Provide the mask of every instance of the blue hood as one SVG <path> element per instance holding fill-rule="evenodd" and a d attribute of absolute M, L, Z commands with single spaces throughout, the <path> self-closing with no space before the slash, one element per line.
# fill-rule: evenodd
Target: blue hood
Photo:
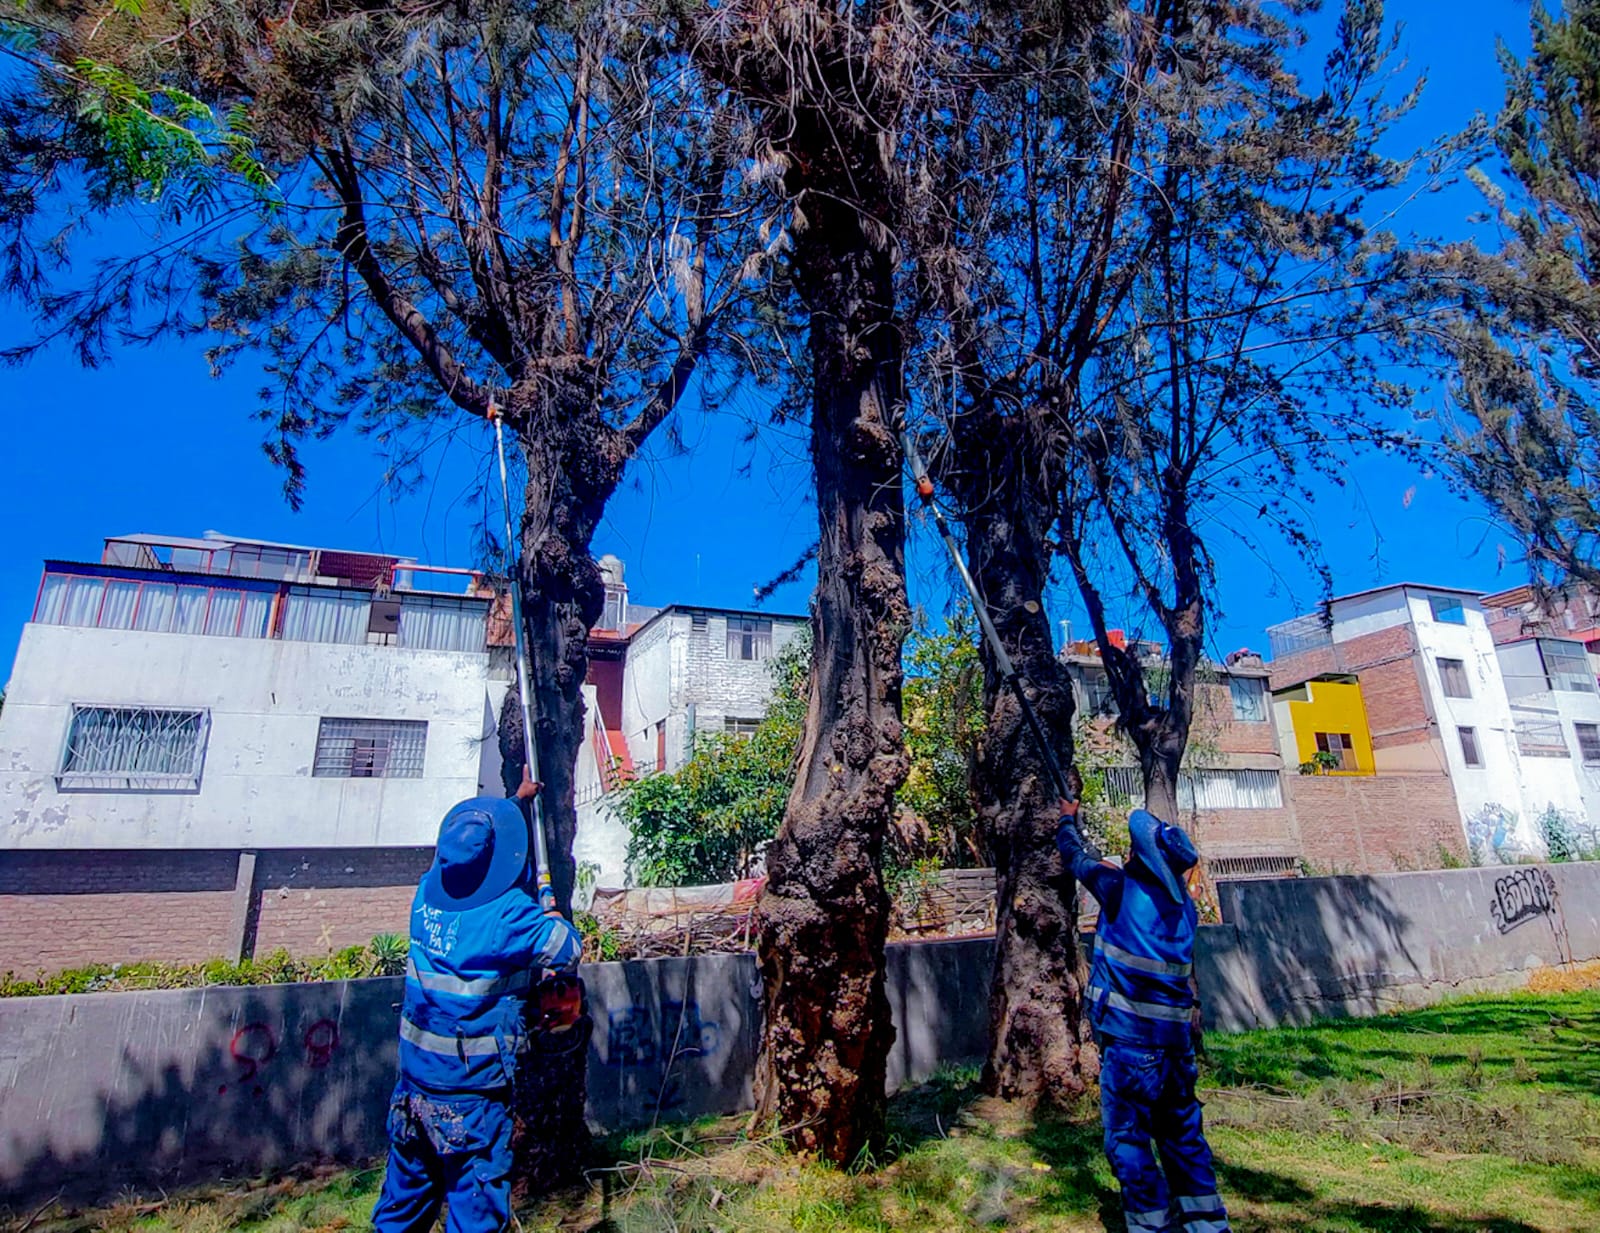
<path fill-rule="evenodd" d="M 1132 851 L 1175 903 L 1183 903 L 1187 897 L 1180 877 L 1198 863 L 1198 851 L 1183 829 L 1162 822 L 1147 810 L 1137 809 L 1129 814 L 1129 827 Z"/>

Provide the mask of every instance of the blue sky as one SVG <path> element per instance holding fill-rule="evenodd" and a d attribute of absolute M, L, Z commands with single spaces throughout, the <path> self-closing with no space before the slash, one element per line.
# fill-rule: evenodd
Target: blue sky
<path fill-rule="evenodd" d="M 0 658 L 6 668 L 33 603 L 43 558 L 98 559 L 101 537 L 138 530 L 195 536 L 206 530 L 299 543 L 398 552 L 445 564 L 470 564 L 471 527 L 488 512 L 471 494 L 486 471 L 491 440 L 484 426 L 463 422 L 434 450 L 431 481 L 414 494 L 385 493 L 382 458 L 353 430 L 307 448 L 311 484 L 303 511 L 291 512 L 281 496 L 281 476 L 260 452 L 261 428 L 250 418 L 259 377 L 242 366 L 221 379 L 210 379 L 201 343 L 120 349 L 109 366 L 86 372 L 63 350 L 46 353 L 21 369 L 0 369 L 4 435 L 0 464 L 10 517 L 0 544 Z M 758 448 L 745 444 L 742 420 L 687 411 L 681 418 L 688 453 L 674 456 L 658 445 L 632 472 L 597 537 L 596 550 L 622 556 L 636 601 L 749 606 L 752 589 L 788 566 L 815 536 L 802 438 L 793 428 L 771 432 Z M 1393 462 L 1370 459 L 1357 467 L 1348 491 L 1332 493 L 1313 510 L 1340 591 L 1403 579 L 1491 589 L 1522 582 L 1520 566 L 1497 561 L 1504 538 L 1479 509 L 1450 496 L 1441 480 Z M 1502 96 L 1494 42 L 1501 36 L 1520 54 L 1528 45 L 1526 0 L 1391 0 L 1411 68 L 1428 73 L 1429 87 L 1401 137 L 1413 141 L 1462 127 L 1476 111 L 1494 112 Z M 1274 578 L 1251 551 L 1234 543 L 1218 544 L 1222 614 L 1212 633 L 1213 651 L 1266 646 L 1262 626 L 1308 609 L 1318 597 L 1316 584 L 1270 539 L 1260 546 L 1290 581 Z M 913 600 L 937 612 L 949 601 L 949 576 L 936 541 L 919 532 L 909 560 Z M 1475 198 L 1464 190 L 1428 198 L 1410 222 L 1419 231 L 1459 235 Z M 784 587 L 766 606 L 782 611 L 804 612 L 811 582 Z M 30 323 L 9 303 L 0 318 L 0 346 L 25 336 Z M 1051 614 L 1085 631 L 1081 612 L 1063 590 Z"/>

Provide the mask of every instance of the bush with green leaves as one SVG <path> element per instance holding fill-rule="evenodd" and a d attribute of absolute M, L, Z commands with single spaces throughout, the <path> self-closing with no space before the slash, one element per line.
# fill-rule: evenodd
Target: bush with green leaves
<path fill-rule="evenodd" d="M 890 853 L 914 864 L 932 859 L 943 867 L 974 867 L 990 863 L 978 831 L 969 774 L 985 724 L 983 697 L 983 668 L 978 649 L 976 623 L 970 607 L 962 605 L 949 617 L 942 632 L 934 632 L 924 614 L 906 644 L 903 704 L 906 747 L 912 761 L 907 779 L 896 800 L 923 821 L 927 829 L 930 852 Z"/>
<path fill-rule="evenodd" d="M 774 690 L 767 714 L 748 739 L 719 734 L 700 737 L 689 761 L 675 772 L 639 779 L 623 788 L 614 807 L 631 832 L 627 858 L 630 880 L 641 886 L 677 886 L 721 883 L 750 875 L 765 843 L 776 833 L 793 779 L 793 768 L 806 714 L 810 665 L 810 637 L 802 632 L 771 659 Z"/>
<path fill-rule="evenodd" d="M 406 936 L 384 932 L 365 945 L 352 945 L 319 957 L 297 958 L 280 948 L 259 957 L 234 961 L 220 958 L 196 964 L 176 964 L 148 961 L 119 964 L 91 964 L 52 973 L 39 972 L 31 978 L 8 972 L 0 974 L 0 997 L 185 988 L 208 986 L 238 986 L 338 980 L 397 975 L 404 971 L 409 947 Z"/>

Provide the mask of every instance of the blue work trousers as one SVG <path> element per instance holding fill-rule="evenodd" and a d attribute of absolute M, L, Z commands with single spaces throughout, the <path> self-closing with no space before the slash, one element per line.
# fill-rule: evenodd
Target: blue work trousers
<path fill-rule="evenodd" d="M 416 1090 L 402 1081 L 393 1094 L 389 1116 L 390 1151 L 383 1189 L 372 1216 L 375 1233 L 427 1233 L 437 1220 L 441 1203 L 447 1204 L 446 1233 L 502 1233 L 509 1221 L 512 1160 L 512 1120 L 507 1100 L 499 1093 L 435 1095 Z"/>
<path fill-rule="evenodd" d="M 1121 1187 L 1128 1233 L 1229 1233 L 1227 1214 L 1218 1193 L 1211 1153 L 1203 1132 L 1201 1108 L 1195 1092 L 1197 1069 L 1192 1049 L 1151 1049 L 1107 1040 L 1102 1048 L 1101 1101 L 1105 1152 Z"/>

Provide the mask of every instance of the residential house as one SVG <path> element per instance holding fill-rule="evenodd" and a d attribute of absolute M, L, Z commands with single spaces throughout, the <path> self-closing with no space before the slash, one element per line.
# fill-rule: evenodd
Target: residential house
<path fill-rule="evenodd" d="M 99 561 L 46 561 L 32 617 L 22 632 L 0 727 L 0 969 L 53 968 L 91 960 L 193 960 L 274 950 L 319 951 L 406 929 L 409 903 L 446 809 L 466 796 L 502 790 L 495 721 L 511 662 L 491 659 L 485 631 L 490 604 L 481 577 L 389 555 L 312 548 L 210 534 L 197 539 L 132 534 L 106 539 Z"/>
<path fill-rule="evenodd" d="M 772 691 L 771 661 L 809 622 L 804 616 L 675 604 L 662 608 L 642 608 L 629 602 L 622 561 L 606 556 L 601 563 L 608 587 L 607 616 L 591 635 L 589 676 L 585 688 L 588 732 L 575 779 L 579 816 L 574 858 L 590 867 L 599 885 L 626 886 L 627 826 L 616 816 L 614 793 L 627 781 L 661 770 L 675 771 L 691 756 L 697 737 L 708 734 L 749 735 L 765 713 Z"/>
<path fill-rule="evenodd" d="M 1214 879 L 1291 875 L 1299 869 L 1300 844 L 1284 790 L 1284 762 L 1268 696 L 1268 673 L 1260 657 L 1246 650 L 1229 656 L 1226 664 L 1207 664 L 1200 673 L 1187 769 L 1181 774 L 1178 793 L 1181 822 L 1195 835 Z M 1079 712 L 1091 718 L 1091 732 L 1100 735 L 1098 757 L 1113 762 L 1106 771 L 1109 794 L 1120 808 L 1142 800 L 1142 783 L 1129 745 L 1112 737 L 1116 710 L 1103 662 L 1093 642 L 1074 642 L 1062 651 L 1074 683 Z M 1152 678 L 1164 671 L 1164 653 L 1156 643 L 1127 641 L 1119 630 L 1112 638 L 1144 659 Z"/>
<path fill-rule="evenodd" d="M 1522 638 L 1497 645 L 1482 596 L 1461 589 L 1403 583 L 1335 598 L 1323 610 L 1271 628 L 1272 686 L 1289 747 L 1311 773 L 1298 778 L 1292 791 L 1308 856 L 1334 866 L 1366 870 L 1436 864 L 1451 853 L 1481 860 L 1517 860 L 1545 854 L 1540 820 L 1552 811 L 1578 818 L 1585 808 L 1580 735 L 1600 736 L 1600 704 L 1579 643 L 1549 638 Z"/>

